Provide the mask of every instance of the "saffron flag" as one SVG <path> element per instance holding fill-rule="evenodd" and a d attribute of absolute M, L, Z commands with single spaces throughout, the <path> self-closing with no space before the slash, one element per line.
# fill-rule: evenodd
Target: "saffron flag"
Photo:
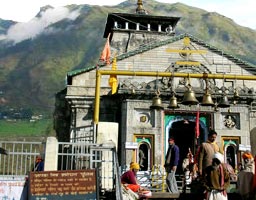
<path fill-rule="evenodd" d="M 109 37 L 108 35 L 106 43 L 100 57 L 100 60 L 104 62 L 109 65 L 110 63 L 110 57 L 111 53 L 110 48 Z"/>
<path fill-rule="evenodd" d="M 109 80 L 109 85 L 111 86 L 112 94 L 115 94 L 117 90 L 117 76 L 115 75 L 110 75 Z M 117 70 L 117 68 L 116 57 L 114 57 L 112 64 L 112 70 Z"/>
<path fill-rule="evenodd" d="M 200 134 L 200 128 L 199 124 L 200 116 L 199 105 L 197 111 L 196 116 L 195 131 L 196 138 L 199 138 Z"/>

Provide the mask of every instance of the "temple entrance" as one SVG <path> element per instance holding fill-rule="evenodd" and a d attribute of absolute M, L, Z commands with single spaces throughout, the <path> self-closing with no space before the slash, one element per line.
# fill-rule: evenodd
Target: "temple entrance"
<path fill-rule="evenodd" d="M 209 115 L 200 116 L 199 127 L 200 134 L 198 139 L 196 139 L 195 129 L 196 125 L 196 118 L 194 114 L 190 114 L 192 115 L 181 115 L 167 116 L 166 118 L 169 122 L 166 126 L 166 139 L 167 143 L 166 150 L 168 147 L 168 137 L 173 136 L 175 139 L 175 144 L 179 147 L 180 151 L 180 157 L 179 164 L 177 170 L 177 174 L 183 173 L 182 167 L 182 163 L 184 159 L 187 155 L 190 147 L 190 149 L 194 156 L 195 156 L 198 149 L 199 145 L 207 139 L 208 131 Z"/>
<path fill-rule="evenodd" d="M 177 171 L 177 173 L 181 173 L 182 171 L 182 162 L 184 158 L 186 158 L 188 152 L 190 148 L 193 153 L 194 153 L 196 149 L 195 132 L 195 122 L 187 120 L 181 120 L 183 121 L 178 121 L 173 123 L 170 130 L 169 131 L 169 136 L 173 136 L 175 139 L 175 144 L 179 147 L 180 151 L 180 158 L 179 165 Z"/>

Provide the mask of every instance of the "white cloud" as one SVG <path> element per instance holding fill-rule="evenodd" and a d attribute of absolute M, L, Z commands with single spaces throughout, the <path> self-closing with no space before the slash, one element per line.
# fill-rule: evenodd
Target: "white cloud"
<path fill-rule="evenodd" d="M 45 11 L 41 12 L 39 17 L 36 17 L 25 23 L 25 22 L 18 23 L 10 27 L 6 35 L 0 35 L 0 38 L 3 38 L 7 40 L 12 41 L 15 43 L 17 43 L 27 39 L 32 39 L 34 38 L 45 31 L 47 31 L 47 27 L 50 25 L 66 18 L 72 20 L 76 19 L 79 15 L 79 10 L 73 11 L 74 12 L 69 12 L 68 8 L 63 7 L 59 7 L 57 8 L 50 8 Z"/>
<path fill-rule="evenodd" d="M 256 14 L 255 10 L 256 4 L 256 0 L 157 0 L 155 1 L 169 3 L 181 2 L 190 6 L 201 8 L 206 10 L 210 12 L 216 12 L 220 14 L 230 18 L 240 25 L 245 26 L 252 28 L 256 30 L 256 20 L 255 22 Z M 0 18 L 15 20 L 13 21 L 25 22 L 33 18 L 38 12 L 40 8 L 46 5 L 51 5 L 55 7 L 63 6 L 71 4 L 80 4 L 103 5 L 116 5 L 120 3 L 126 1 L 124 0 L 69 0 L 24 0 L 20 1 L 14 0 L 2 0 L 0 3 Z M 128 0 L 136 5 L 137 0 Z M 147 0 L 141 0 L 144 2 Z"/>

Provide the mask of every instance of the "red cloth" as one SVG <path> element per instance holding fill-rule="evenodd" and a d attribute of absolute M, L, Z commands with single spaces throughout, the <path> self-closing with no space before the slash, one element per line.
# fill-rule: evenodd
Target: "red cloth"
<path fill-rule="evenodd" d="M 223 188 L 224 189 L 224 170 L 222 164 L 220 164 L 219 168 L 220 166 L 220 174 L 221 178 L 220 176 L 221 181 L 221 185 L 220 183 L 222 189 Z M 222 192 L 225 197 L 227 195 L 226 190 L 223 190 L 223 192 Z"/>
<path fill-rule="evenodd" d="M 200 134 L 200 130 L 199 123 L 200 118 L 199 113 L 200 115 L 199 107 L 198 107 L 196 115 L 196 123 L 195 130 L 196 138 L 199 138 Z"/>
<path fill-rule="evenodd" d="M 126 186 L 134 192 L 138 192 L 140 188 L 140 185 L 136 184 L 129 184 Z"/>

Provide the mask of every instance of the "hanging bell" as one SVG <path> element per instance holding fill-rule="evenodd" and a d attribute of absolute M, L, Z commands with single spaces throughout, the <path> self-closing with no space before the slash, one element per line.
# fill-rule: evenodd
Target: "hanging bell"
<path fill-rule="evenodd" d="M 211 95 L 207 89 L 205 93 L 203 96 L 203 98 L 201 104 L 203 106 L 214 106 L 215 105 L 212 99 Z"/>
<path fill-rule="evenodd" d="M 233 95 L 234 100 L 239 100 L 240 97 L 238 92 L 236 88 L 234 91 L 234 97 Z"/>
<path fill-rule="evenodd" d="M 226 94 L 224 94 L 221 98 L 218 104 L 218 107 L 222 108 L 226 108 L 230 107 L 230 105 Z"/>
<path fill-rule="evenodd" d="M 192 86 L 188 87 L 188 89 L 184 94 L 184 95 L 183 99 L 182 104 L 187 105 L 197 105 L 199 103 L 195 96 L 195 94 L 193 90 L 192 91 L 191 87 Z"/>
<path fill-rule="evenodd" d="M 133 96 L 136 92 L 134 88 L 131 89 L 131 93 Z"/>
<path fill-rule="evenodd" d="M 178 108 L 179 108 L 177 101 L 177 99 L 173 94 L 172 97 L 170 99 L 170 103 L 168 107 L 169 108 L 173 109 Z"/>
<path fill-rule="evenodd" d="M 159 96 L 155 96 L 153 99 L 152 106 L 151 104 L 150 109 L 163 110 L 164 108 L 162 104 L 161 98 Z"/>

